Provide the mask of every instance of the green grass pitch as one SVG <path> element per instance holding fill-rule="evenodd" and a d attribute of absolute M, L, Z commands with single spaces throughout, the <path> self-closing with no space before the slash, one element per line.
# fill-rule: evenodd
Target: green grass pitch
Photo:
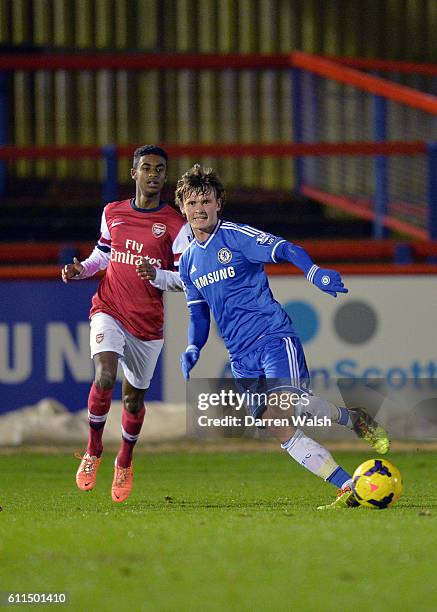
<path fill-rule="evenodd" d="M 18 454 L 1 456 L 0 515 L 0 591 L 5 592 L 68 592 L 71 610 L 231 611 L 274 610 L 312 611 L 349 610 L 435 610 L 437 606 L 437 479 L 436 452 L 416 452 L 392 453 L 387 457 L 400 468 L 405 483 L 404 494 L 396 506 L 388 510 L 341 510 L 329 513 L 315 511 L 317 505 L 332 500 L 336 490 L 307 472 L 281 452 L 199 453 L 137 454 L 134 464 L 134 490 L 128 502 L 116 506 L 110 499 L 113 453 L 105 454 L 95 491 L 84 493 L 75 488 L 74 476 L 78 463 L 71 455 Z M 334 457 L 350 472 L 372 454 L 337 452 Z"/>

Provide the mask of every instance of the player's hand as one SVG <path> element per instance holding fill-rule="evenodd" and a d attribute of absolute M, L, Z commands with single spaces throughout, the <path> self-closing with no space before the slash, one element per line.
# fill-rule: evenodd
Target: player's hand
<path fill-rule="evenodd" d="M 157 273 L 156 269 L 150 262 L 143 258 L 141 263 L 136 267 L 136 271 L 138 275 L 144 280 L 150 280 L 155 281 Z"/>
<path fill-rule="evenodd" d="M 187 347 L 185 352 L 181 354 L 180 362 L 182 373 L 185 379 L 188 380 L 190 376 L 190 372 L 191 370 L 197 362 L 199 358 L 200 352 L 198 348 L 193 345 Z"/>
<path fill-rule="evenodd" d="M 317 286 L 321 290 L 327 293 L 333 297 L 337 297 L 337 293 L 348 293 L 348 289 L 344 285 L 340 273 L 334 270 L 319 268 L 315 273 L 312 280 L 313 284 Z"/>
<path fill-rule="evenodd" d="M 73 259 L 73 264 L 67 264 L 62 268 L 61 275 L 63 282 L 66 283 L 71 279 L 75 277 L 80 275 L 84 269 L 81 263 L 80 263 L 75 256 Z"/>

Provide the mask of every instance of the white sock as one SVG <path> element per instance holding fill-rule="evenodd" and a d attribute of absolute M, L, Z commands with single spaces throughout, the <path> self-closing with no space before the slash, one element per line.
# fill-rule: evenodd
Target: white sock
<path fill-rule="evenodd" d="M 328 450 L 315 441 L 305 435 L 302 430 L 297 429 L 294 435 L 288 441 L 280 446 L 287 451 L 289 455 L 301 465 L 316 475 L 330 482 L 340 488 L 345 487 L 352 477 L 338 465 Z"/>
<path fill-rule="evenodd" d="M 353 423 L 350 415 L 350 411 L 347 408 L 343 407 L 336 407 L 338 412 L 337 423 L 344 426 L 350 428 L 348 429 L 353 429 Z"/>

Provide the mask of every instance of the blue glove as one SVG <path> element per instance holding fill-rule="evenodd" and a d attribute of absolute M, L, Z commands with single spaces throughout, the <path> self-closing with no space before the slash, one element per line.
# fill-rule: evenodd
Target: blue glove
<path fill-rule="evenodd" d="M 336 298 L 338 293 L 347 293 L 348 289 L 344 287 L 340 273 L 334 270 L 320 268 L 314 264 L 307 274 L 307 279 L 321 290 Z"/>
<path fill-rule="evenodd" d="M 188 380 L 190 376 L 189 374 L 191 370 L 197 362 L 200 354 L 200 350 L 194 345 L 189 345 L 184 353 L 181 354 L 180 362 L 182 373 L 185 379 Z"/>

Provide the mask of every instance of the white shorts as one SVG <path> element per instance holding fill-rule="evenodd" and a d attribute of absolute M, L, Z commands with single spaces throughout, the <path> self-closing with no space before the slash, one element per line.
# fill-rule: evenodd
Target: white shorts
<path fill-rule="evenodd" d="M 104 313 L 97 313 L 91 317 L 90 326 L 90 339 L 91 359 L 98 353 L 110 351 L 118 354 L 125 378 L 134 388 L 145 389 L 149 387 L 164 340 L 158 340 L 144 341 L 137 338 L 127 331 L 119 321 Z"/>

